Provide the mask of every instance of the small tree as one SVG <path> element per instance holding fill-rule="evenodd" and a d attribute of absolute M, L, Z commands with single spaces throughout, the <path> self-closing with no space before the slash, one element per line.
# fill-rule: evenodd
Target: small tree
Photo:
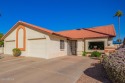
<path fill-rule="evenodd" d="M 2 41 L 1 39 L 3 36 L 2 32 L 1 34 L 0 32 L 0 48 L 3 44 L 4 45 L 3 39 Z"/>
<path fill-rule="evenodd" d="M 0 39 L 4 36 L 2 35 L 4 34 L 0 33 Z"/>

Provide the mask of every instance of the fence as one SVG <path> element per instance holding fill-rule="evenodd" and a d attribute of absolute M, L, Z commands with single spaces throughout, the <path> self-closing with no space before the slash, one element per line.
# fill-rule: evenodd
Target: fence
<path fill-rule="evenodd" d="M 0 54 L 4 53 L 4 47 L 0 47 Z"/>

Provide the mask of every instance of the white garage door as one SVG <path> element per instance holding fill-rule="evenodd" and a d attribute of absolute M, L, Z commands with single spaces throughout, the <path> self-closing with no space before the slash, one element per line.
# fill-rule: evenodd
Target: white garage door
<path fill-rule="evenodd" d="M 46 58 L 46 39 L 40 39 L 38 40 L 28 40 L 28 55 L 32 57 L 35 57 Z"/>
<path fill-rule="evenodd" d="M 13 54 L 12 50 L 16 47 L 15 42 L 16 41 L 6 41 L 5 44 L 5 48 L 4 46 L 5 52 L 5 54 L 11 54 L 12 55 Z"/>

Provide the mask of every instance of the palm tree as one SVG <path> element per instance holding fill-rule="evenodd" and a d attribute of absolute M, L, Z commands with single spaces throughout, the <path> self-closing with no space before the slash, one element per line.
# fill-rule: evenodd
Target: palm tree
<path fill-rule="evenodd" d="M 114 16 L 116 17 L 117 15 L 118 19 L 118 29 L 119 33 L 118 31 L 119 37 L 118 41 L 121 42 L 120 35 L 120 17 L 124 15 L 123 14 L 122 11 L 118 10 L 115 14 Z"/>

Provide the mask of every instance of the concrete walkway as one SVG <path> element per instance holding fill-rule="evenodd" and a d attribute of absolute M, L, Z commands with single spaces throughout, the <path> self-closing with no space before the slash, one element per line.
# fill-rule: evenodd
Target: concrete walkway
<path fill-rule="evenodd" d="M 68 56 L 56 58 L 47 60 L 45 59 L 36 58 L 24 57 L 19 57 L 5 56 L 5 54 L 3 59 L 0 59 L 0 83 L 76 83 L 76 82 L 80 77 L 85 69 L 89 67 L 90 65 L 94 60 L 87 57 L 73 56 Z"/>

